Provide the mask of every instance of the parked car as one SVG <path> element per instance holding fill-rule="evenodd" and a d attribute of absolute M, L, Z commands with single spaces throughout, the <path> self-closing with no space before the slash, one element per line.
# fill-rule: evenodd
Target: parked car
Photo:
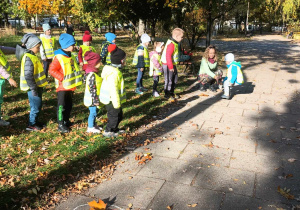
<path fill-rule="evenodd" d="M 57 27 L 59 27 L 59 25 L 56 19 L 54 18 L 43 18 L 41 22 L 40 20 L 40 25 L 42 26 L 44 24 L 48 23 L 52 28 Z"/>

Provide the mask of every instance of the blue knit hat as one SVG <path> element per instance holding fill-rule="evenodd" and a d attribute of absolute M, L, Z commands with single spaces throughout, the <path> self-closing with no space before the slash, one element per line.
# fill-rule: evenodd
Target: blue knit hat
<path fill-rule="evenodd" d="M 73 36 L 69 34 L 65 33 L 64 33 L 60 35 L 59 40 L 59 44 L 60 44 L 62 49 L 65 49 L 72 45 L 74 45 L 76 42 Z"/>
<path fill-rule="evenodd" d="M 112 33 L 109 32 L 105 34 L 105 36 L 106 40 L 110 42 L 111 44 L 112 42 L 116 37 L 116 35 Z"/>
<path fill-rule="evenodd" d="M 42 27 L 44 32 L 51 29 L 50 25 L 47 23 L 45 24 L 43 24 Z"/>

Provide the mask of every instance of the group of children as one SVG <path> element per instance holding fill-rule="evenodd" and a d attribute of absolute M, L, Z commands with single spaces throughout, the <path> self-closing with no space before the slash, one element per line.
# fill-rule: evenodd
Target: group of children
<path fill-rule="evenodd" d="M 27 92 L 30 105 L 29 123 L 26 130 L 33 131 L 41 130 L 45 125 L 38 121 L 38 116 L 42 106 L 42 101 L 43 87 L 48 84 L 47 79 L 49 73 L 55 80 L 55 84 L 57 95 L 57 113 L 58 131 L 62 133 L 68 133 L 72 125 L 70 118 L 73 102 L 72 102 L 75 89 L 85 81 L 84 103 L 89 109 L 88 126 L 87 133 L 100 133 L 102 128 L 97 125 L 96 118 L 98 110 L 101 106 L 106 105 L 108 121 L 103 135 L 107 137 L 115 137 L 124 132 L 118 128 L 119 124 L 123 118 L 122 103 L 126 102 L 126 97 L 122 69 L 126 63 L 126 53 L 115 44 L 116 35 L 108 32 L 105 36 L 107 41 L 102 44 L 101 53 L 97 54 L 95 50 L 91 45 L 92 37 L 89 32 L 85 32 L 83 39 L 83 45 L 79 46 L 78 61 L 74 55 L 75 46 L 76 42 L 73 36 L 67 33 L 61 34 L 59 38 L 60 49 L 54 50 L 56 40 L 51 35 L 51 29 L 48 24 L 44 24 L 43 27 L 45 33 L 38 37 L 33 34 L 26 34 L 22 39 L 22 46 L 17 46 L 16 51 L 16 55 L 21 61 L 20 89 Z M 152 39 L 146 34 L 142 34 L 141 39 L 142 43 L 138 46 L 134 55 L 133 62 L 138 71 L 135 93 L 140 94 L 147 90 L 143 85 L 143 76 L 145 71 L 149 68 L 149 75 L 153 77 L 153 97 L 159 97 L 159 92 L 157 88 L 160 75 L 164 74 L 164 97 L 174 99 L 178 97 L 174 92 L 178 77 L 176 65 L 179 59 L 179 50 L 178 45 L 182 40 L 185 32 L 179 28 L 175 28 L 172 32 L 172 36 L 165 44 L 162 42 L 155 42 L 153 51 L 149 53 L 147 48 Z M 214 90 L 213 83 L 215 81 L 219 82 L 223 74 L 217 71 L 217 59 L 216 50 L 212 45 L 205 51 L 205 55 L 202 60 L 199 74 L 201 87 L 200 90 L 205 91 L 204 85 L 209 82 L 211 90 Z M 223 98 L 230 98 L 230 86 L 241 83 L 240 72 L 240 64 L 235 62 L 233 54 L 228 54 L 225 58 L 231 73 L 227 74 L 228 78 L 224 83 L 225 92 Z M 16 82 L 12 79 L 9 73 L 10 68 L 4 55 L 0 50 L 0 108 L 3 101 L 3 91 L 5 80 L 15 87 L 17 86 Z M 0 127 L 10 124 L 0 118 Z M 104 67 L 99 77 L 99 68 L 102 62 Z M 39 51 L 43 62 L 43 66 L 37 55 Z M 85 73 L 83 78 L 80 67 L 80 65 Z"/>

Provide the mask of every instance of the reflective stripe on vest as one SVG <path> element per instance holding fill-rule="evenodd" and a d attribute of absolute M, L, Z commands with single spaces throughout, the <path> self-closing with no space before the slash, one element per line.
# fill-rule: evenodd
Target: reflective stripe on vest
<path fill-rule="evenodd" d="M 40 61 L 37 56 L 27 53 L 26 52 L 22 59 L 21 66 L 20 85 L 21 90 L 26 91 L 30 88 L 29 87 L 25 78 L 25 67 L 26 57 L 29 57 L 32 62 L 34 66 L 34 71 L 33 76 L 36 83 L 38 87 L 43 87 L 47 85 L 48 84 L 45 73 L 44 72 L 43 67 Z"/>
<path fill-rule="evenodd" d="M 0 50 L 0 63 L 10 75 L 11 71 L 11 69 L 9 63 L 8 63 L 6 58 L 3 52 Z M 0 75 L 1 80 L 2 79 L 6 79 L 4 77 Z"/>
<path fill-rule="evenodd" d="M 109 51 L 106 57 L 106 64 L 111 64 L 111 53 Z"/>
<path fill-rule="evenodd" d="M 137 46 L 137 48 L 141 46 L 145 47 L 144 48 L 144 60 L 145 66 L 143 67 L 149 67 L 150 65 L 149 55 L 148 50 L 146 47 L 141 44 Z M 137 65 L 138 61 L 138 49 L 136 49 L 133 60 L 133 64 L 132 62 L 133 65 Z"/>
<path fill-rule="evenodd" d="M 86 84 L 84 98 L 84 105 L 88 107 L 92 105 L 93 104 L 93 100 L 92 96 L 90 92 L 89 81 L 92 75 L 94 74 L 95 76 L 96 86 L 97 90 L 97 94 L 98 96 L 100 95 L 100 91 L 102 80 L 102 78 L 100 76 L 93 72 L 92 72 L 88 74 L 86 80 Z"/>
<path fill-rule="evenodd" d="M 114 97 L 110 95 L 111 85 L 116 85 L 114 84 L 109 84 L 106 79 L 103 79 L 101 86 L 100 95 L 100 102 L 104 104 L 109 104 L 111 100 L 111 97 Z M 117 71 L 119 79 L 120 77 L 121 79 L 121 80 L 120 84 L 116 84 L 118 85 L 118 94 L 120 98 L 120 102 L 121 104 L 126 102 L 126 95 L 124 83 L 123 77 L 121 72 L 118 68 L 111 66 L 107 65 L 103 68 L 111 68 L 110 71 Z"/>
<path fill-rule="evenodd" d="M 40 38 L 42 42 L 43 47 L 45 52 L 46 57 L 49 58 L 53 58 L 54 56 L 54 51 L 55 39 L 54 37 L 50 38 L 47 38 L 43 36 L 40 37 Z"/>
<path fill-rule="evenodd" d="M 154 58 L 158 61 L 161 66 L 162 64 L 160 58 L 161 60 L 161 56 L 159 54 L 155 53 L 155 55 L 154 53 L 150 59 L 150 62 L 149 75 L 150 76 L 156 75 L 157 76 L 161 75 L 162 73 L 154 64 L 151 60 Z"/>
<path fill-rule="evenodd" d="M 82 47 L 82 52 L 83 64 L 87 64 L 87 62 L 88 61 L 84 60 L 84 57 L 85 53 L 89 51 L 95 52 L 97 51 L 93 48 L 95 47 L 83 45 L 80 45 L 81 49 Z"/>
<path fill-rule="evenodd" d="M 167 42 L 163 51 L 161 59 L 162 63 L 166 63 L 165 64 L 167 63 L 166 56 L 166 54 L 167 48 L 169 44 L 173 43 L 175 48 L 172 55 L 172 61 L 175 66 L 178 63 L 179 59 L 179 57 L 178 44 L 173 41 L 169 39 Z"/>
<path fill-rule="evenodd" d="M 61 54 L 57 54 L 59 55 L 55 55 L 55 56 L 58 60 L 64 73 L 64 78 L 62 82 L 64 88 L 67 89 L 71 89 L 78 86 L 82 84 L 82 76 L 78 65 L 74 56 L 72 54 L 71 57 L 67 57 Z M 56 78 L 55 81 L 55 85 L 57 89 L 59 85 L 59 82 Z"/>

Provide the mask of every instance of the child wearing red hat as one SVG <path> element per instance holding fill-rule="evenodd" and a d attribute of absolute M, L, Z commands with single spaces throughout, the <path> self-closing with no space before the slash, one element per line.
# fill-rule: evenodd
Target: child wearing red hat
<path fill-rule="evenodd" d="M 100 133 L 101 127 L 97 126 L 96 121 L 98 110 L 100 103 L 99 97 L 100 93 L 100 89 L 102 81 L 101 77 L 98 74 L 101 61 L 101 58 L 99 54 L 89 51 L 85 53 L 85 59 L 87 62 L 87 66 L 85 71 L 86 73 L 86 84 L 84 98 L 84 105 L 89 108 L 90 114 L 89 112 L 87 133 Z"/>
<path fill-rule="evenodd" d="M 96 50 L 91 46 L 92 40 L 92 36 L 91 36 L 89 31 L 85 31 L 83 37 L 83 45 L 80 45 L 80 48 L 78 54 L 78 58 L 80 65 L 81 67 L 82 65 L 82 70 L 85 70 L 87 67 L 87 62 L 84 58 L 85 54 L 89 51 L 96 52 Z"/>

